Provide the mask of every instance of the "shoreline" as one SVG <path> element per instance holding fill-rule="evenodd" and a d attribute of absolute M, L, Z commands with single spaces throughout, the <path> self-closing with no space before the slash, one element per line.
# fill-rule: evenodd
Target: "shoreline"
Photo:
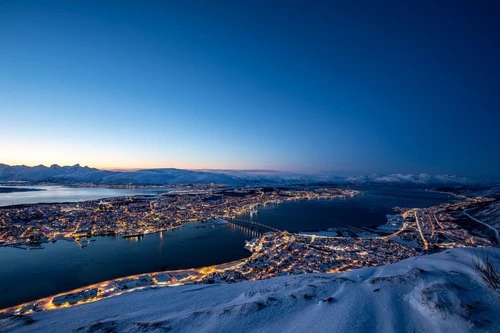
<path fill-rule="evenodd" d="M 107 298 L 117 296 L 126 292 L 131 292 L 143 289 L 150 288 L 174 287 L 179 285 L 192 284 L 200 281 L 211 273 L 231 270 L 241 266 L 251 259 L 256 254 L 249 251 L 250 255 L 245 258 L 213 265 L 172 270 L 149 272 L 119 277 L 114 279 L 105 280 L 66 291 L 1 309 L 0 314 L 14 314 L 16 315 L 27 314 L 40 311 L 52 310 L 94 302 Z M 91 298 L 72 304 L 57 306 L 53 305 L 53 300 L 58 297 L 65 296 L 82 292 L 96 288 L 105 292 L 98 293 L 98 297 Z M 133 288 L 125 288 L 117 290 L 115 293 L 109 293 L 109 288 L 114 284 L 134 279 L 138 280 L 145 275 L 155 279 L 153 284 L 150 284 Z M 159 282 L 156 277 L 160 275 L 167 275 L 173 277 L 167 282 Z M 114 292 L 116 288 L 112 288 Z"/>

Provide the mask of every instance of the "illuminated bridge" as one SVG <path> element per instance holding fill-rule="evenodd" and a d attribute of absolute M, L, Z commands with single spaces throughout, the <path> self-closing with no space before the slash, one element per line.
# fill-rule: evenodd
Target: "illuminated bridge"
<path fill-rule="evenodd" d="M 252 231 L 256 231 L 258 233 L 264 233 L 269 231 L 276 232 L 284 232 L 271 226 L 267 225 L 254 221 L 241 219 L 237 218 L 233 218 L 233 219 L 228 220 L 229 223 Z"/>

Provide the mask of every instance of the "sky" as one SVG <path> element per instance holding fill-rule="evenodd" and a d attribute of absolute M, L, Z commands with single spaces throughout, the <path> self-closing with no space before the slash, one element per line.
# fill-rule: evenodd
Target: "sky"
<path fill-rule="evenodd" d="M 454 174 L 466 177 L 500 179 L 500 68 L 500 8 L 495 2 L 471 1 L 282 1 L 5 1 L 0 1 L 0 162 L 8 164 L 83 165 L 111 169 L 171 167 L 195 169 L 267 169 L 300 172 L 328 172 L 341 174 L 410 173 Z"/>

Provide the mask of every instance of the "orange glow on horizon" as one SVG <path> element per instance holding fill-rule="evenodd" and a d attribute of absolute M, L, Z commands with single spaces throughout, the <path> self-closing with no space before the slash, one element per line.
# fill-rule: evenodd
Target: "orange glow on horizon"
<path fill-rule="evenodd" d="M 33 167 L 41 165 L 48 167 L 52 165 L 58 165 L 62 167 L 67 166 L 72 166 L 78 164 L 83 167 L 95 168 L 99 170 L 122 172 L 130 172 L 147 169 L 165 169 L 170 168 L 196 171 L 207 170 L 231 170 L 235 171 L 250 170 L 270 170 L 280 172 L 300 172 L 298 171 L 286 170 L 254 166 L 248 166 L 248 167 L 237 165 L 233 166 L 219 165 L 202 165 L 204 166 L 189 164 L 170 164 L 170 165 L 158 163 L 150 164 L 145 164 L 141 166 L 137 164 L 128 164 L 128 163 L 118 166 L 109 166 L 109 164 L 91 163 L 86 163 L 70 161 L 62 162 L 50 162 L 48 163 L 44 161 L 36 162 L 29 160 L 0 160 L 0 164 L 2 163 L 11 166 L 24 166 Z"/>
<path fill-rule="evenodd" d="M 54 164 L 61 166 L 70 166 L 78 164 L 102 170 L 119 171 L 134 171 L 144 169 L 171 168 L 193 170 L 271 170 L 285 172 L 295 172 L 306 173 L 315 171 L 307 170 L 290 169 L 290 164 L 282 165 L 279 161 L 255 159 L 250 156 L 240 157 L 222 156 L 215 154 L 200 154 L 188 151 L 180 152 L 167 152 L 163 154 L 147 151 L 131 151 L 122 146 L 115 146 L 105 143 L 101 146 L 97 143 L 91 145 L 74 145 L 69 142 L 60 142 L 56 145 L 50 146 L 47 142 L 39 141 L 21 142 L 23 141 L 10 144 L 0 151 L 0 162 L 11 166 L 18 165 L 34 166 L 43 165 L 49 167 Z"/>

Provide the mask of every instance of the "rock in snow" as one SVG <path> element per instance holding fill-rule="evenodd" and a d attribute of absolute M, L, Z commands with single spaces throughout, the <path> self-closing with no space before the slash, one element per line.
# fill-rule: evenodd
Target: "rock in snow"
<path fill-rule="evenodd" d="M 5 332 L 243 332 L 469 332 L 500 332 L 500 295 L 488 287 L 473 268 L 472 257 L 480 253 L 488 255 L 496 266 L 500 266 L 500 248 L 482 249 L 453 249 L 436 254 L 408 259 L 395 264 L 374 268 L 364 268 L 341 274 L 319 274 L 288 276 L 259 281 L 214 285 L 193 285 L 136 291 L 96 302 L 65 309 L 36 313 L 29 316 L 0 318 L 0 331 Z"/>

